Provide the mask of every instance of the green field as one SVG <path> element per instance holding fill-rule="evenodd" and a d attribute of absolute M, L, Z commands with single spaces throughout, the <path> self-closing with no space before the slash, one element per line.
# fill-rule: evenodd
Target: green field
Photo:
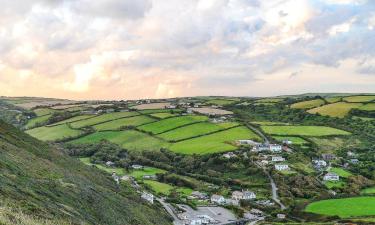
<path fill-rule="evenodd" d="M 342 188 L 347 184 L 343 181 L 324 181 L 325 186 L 329 189 L 336 188 Z"/>
<path fill-rule="evenodd" d="M 176 116 L 176 114 L 172 114 L 167 112 L 159 112 L 161 113 L 157 113 L 149 114 L 152 116 L 158 118 L 163 119 L 171 117 Z"/>
<path fill-rule="evenodd" d="M 234 141 L 242 139 L 246 139 L 261 140 L 258 136 L 248 129 L 242 126 L 243 127 L 238 127 L 227 130 L 209 135 L 191 139 L 179 142 L 172 145 L 170 149 L 175 152 L 179 153 L 188 154 L 205 154 L 212 153 L 229 151 L 237 149 L 237 146 L 233 145 Z"/>
<path fill-rule="evenodd" d="M 221 106 L 231 104 L 236 102 L 235 100 L 223 99 L 214 99 L 207 101 L 206 104 L 216 105 L 220 105 Z"/>
<path fill-rule="evenodd" d="M 360 107 L 359 108 L 360 110 L 369 111 L 375 111 L 375 103 L 369 103 Z"/>
<path fill-rule="evenodd" d="M 302 109 L 309 109 L 313 108 L 318 107 L 325 104 L 325 101 L 321 99 L 315 99 L 313 100 L 305 101 L 292 104 L 291 107 L 291 108 Z"/>
<path fill-rule="evenodd" d="M 265 98 L 257 100 L 254 102 L 261 103 L 277 103 L 283 101 L 283 99 L 281 98 Z"/>
<path fill-rule="evenodd" d="M 41 116 L 30 119 L 25 126 L 26 129 L 29 129 L 34 127 L 38 125 L 38 124 L 42 124 L 48 121 L 48 119 L 53 115 L 49 114 L 47 115 Z"/>
<path fill-rule="evenodd" d="M 319 202 L 314 202 L 308 205 L 305 210 L 307 212 L 325 215 L 338 216 L 342 218 L 346 218 L 364 216 L 371 216 L 375 215 L 375 197 L 356 197 L 352 198 L 336 199 L 317 201 Z"/>
<path fill-rule="evenodd" d="M 51 114 L 56 111 L 56 110 L 48 108 L 37 108 L 39 109 L 34 109 L 33 112 L 35 112 L 35 113 L 38 117 L 43 116 L 50 114 Z"/>
<path fill-rule="evenodd" d="M 201 122 L 203 123 L 198 123 L 172 130 L 168 132 L 163 133 L 159 135 L 158 136 L 169 141 L 176 141 L 201 135 L 221 130 L 240 125 L 237 123 L 220 123 L 216 124 L 207 122 Z"/>
<path fill-rule="evenodd" d="M 340 96 L 336 97 L 331 97 L 325 98 L 326 101 L 330 103 L 333 103 L 338 102 L 342 100 L 342 97 L 338 97 Z"/>
<path fill-rule="evenodd" d="M 138 113 L 136 112 L 114 112 L 116 113 L 111 113 L 105 114 L 91 118 L 84 120 L 79 121 L 71 123 L 71 126 L 74 128 L 81 128 L 94 125 L 108 121 L 109 121 L 125 117 L 128 117 L 138 115 Z"/>
<path fill-rule="evenodd" d="M 79 115 L 81 116 L 77 116 L 61 121 L 47 126 L 52 126 L 61 124 L 75 122 L 75 121 L 84 120 L 95 116 L 93 115 Z"/>
<path fill-rule="evenodd" d="M 338 174 L 341 177 L 348 178 L 348 177 L 353 175 L 353 174 L 341 168 L 336 168 L 334 167 L 330 169 L 330 173 L 331 172 Z"/>
<path fill-rule="evenodd" d="M 345 131 L 334 128 L 322 126 L 261 126 L 262 130 L 266 133 L 268 134 L 280 136 L 287 135 L 291 135 L 310 136 L 320 136 L 341 135 L 349 135 L 350 133 Z"/>
<path fill-rule="evenodd" d="M 129 173 L 126 175 L 133 176 L 136 180 L 143 179 L 141 178 L 145 175 L 154 175 L 164 173 L 167 171 L 160 169 L 152 167 L 144 167 L 144 169 L 140 170 L 133 170 Z"/>
<path fill-rule="evenodd" d="M 106 131 L 94 133 L 69 142 L 74 144 L 93 143 L 97 143 L 104 139 L 121 146 L 126 149 L 131 150 L 158 150 L 163 147 L 168 147 L 168 143 L 161 140 L 140 132 L 131 130 L 124 131 Z"/>
<path fill-rule="evenodd" d="M 116 130 L 122 127 L 127 126 L 137 126 L 155 121 L 156 120 L 150 117 L 146 116 L 141 115 L 143 116 L 137 116 L 119 119 L 103 123 L 93 126 L 94 129 L 98 131 L 111 130 Z"/>
<path fill-rule="evenodd" d="M 25 132 L 36 138 L 40 140 L 47 141 L 51 141 L 60 140 L 66 138 L 79 136 L 82 132 L 83 131 L 71 129 L 68 125 L 64 124 L 61 125 L 49 127 L 44 127 L 46 126 L 36 128 L 29 130 Z"/>
<path fill-rule="evenodd" d="M 347 97 L 343 98 L 344 101 L 351 102 L 368 102 L 373 101 L 375 100 L 375 96 L 349 96 L 351 97 Z"/>
<path fill-rule="evenodd" d="M 310 143 L 304 139 L 300 137 L 286 136 L 271 136 L 278 141 L 280 141 L 287 140 L 292 141 L 293 145 L 302 145 Z"/>
<path fill-rule="evenodd" d="M 361 191 L 361 194 L 372 194 L 370 195 L 375 194 L 375 187 L 369 187 L 371 188 L 366 188 Z"/>
<path fill-rule="evenodd" d="M 169 113 L 173 114 L 178 115 L 179 111 L 180 112 L 182 111 L 179 109 L 146 109 L 144 110 L 138 110 L 139 113 L 143 114 L 147 114 L 164 113 Z"/>
<path fill-rule="evenodd" d="M 207 121 L 209 119 L 205 116 L 182 116 L 178 117 L 168 118 L 157 122 L 144 125 L 138 128 L 147 132 L 150 132 L 154 134 L 158 134 L 175 128 L 197 122 L 203 121 Z"/>
<path fill-rule="evenodd" d="M 145 180 L 144 183 L 150 187 L 155 193 L 164 195 L 166 196 L 170 194 L 172 190 L 176 189 L 176 191 L 185 195 L 190 195 L 193 190 L 192 190 L 189 188 L 187 188 L 175 187 L 169 184 L 163 183 L 157 181 L 149 180 Z"/>
<path fill-rule="evenodd" d="M 90 158 L 88 157 L 84 157 L 86 158 L 79 158 L 79 160 L 87 165 L 91 165 L 90 166 L 94 165 L 99 169 L 104 171 L 110 174 L 112 174 L 114 171 L 118 176 L 122 176 L 125 175 L 125 170 L 124 168 L 108 167 L 98 164 L 94 164 L 90 162 Z"/>
<path fill-rule="evenodd" d="M 341 118 L 346 116 L 350 111 L 352 109 L 358 108 L 362 106 L 362 103 L 350 103 L 342 102 L 338 102 L 336 103 L 330 104 L 308 110 L 309 113 L 314 114 L 318 113 L 319 114 L 325 116 L 337 117 Z"/>
<path fill-rule="evenodd" d="M 287 123 L 280 122 L 264 121 L 253 121 L 255 122 L 251 122 L 251 123 L 259 125 L 290 125 Z"/>

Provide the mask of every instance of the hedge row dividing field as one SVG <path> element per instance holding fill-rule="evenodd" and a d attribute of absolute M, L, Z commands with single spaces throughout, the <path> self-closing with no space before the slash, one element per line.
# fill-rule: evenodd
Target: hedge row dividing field
<path fill-rule="evenodd" d="M 340 102 L 336 102 L 338 103 L 334 103 L 315 108 L 312 109 L 307 111 L 308 113 L 315 114 L 317 113 L 324 116 L 338 117 L 340 118 L 344 117 L 349 113 L 351 109 L 355 109 L 361 107 L 362 105 L 362 103 L 352 103 Z"/>
<path fill-rule="evenodd" d="M 234 141 L 241 139 L 261 140 L 257 135 L 242 125 L 241 127 L 237 127 L 209 135 L 191 139 L 175 143 L 170 147 L 170 151 L 171 150 L 178 153 L 189 154 L 205 154 L 221 152 L 230 151 L 237 149 L 238 148 L 234 145 Z"/>
<path fill-rule="evenodd" d="M 182 126 L 198 122 L 207 121 L 209 117 L 203 116 L 181 116 L 179 117 L 175 117 L 169 118 L 159 121 L 152 123 L 151 123 L 138 127 L 141 130 L 155 134 L 159 134 Z"/>
<path fill-rule="evenodd" d="M 280 136 L 287 135 L 294 136 L 292 135 L 307 136 L 321 136 L 342 135 L 349 135 L 352 133 L 334 128 L 322 126 L 261 126 L 262 130 L 266 133 L 272 135 L 276 135 Z"/>
<path fill-rule="evenodd" d="M 52 141 L 59 140 L 67 138 L 76 137 L 82 134 L 83 132 L 79 130 L 72 129 L 66 124 L 62 124 L 57 126 L 47 127 L 45 126 L 36 128 L 29 130 L 26 131 L 28 134 L 40 140 L 45 141 Z"/>
<path fill-rule="evenodd" d="M 113 112 L 115 113 L 101 114 L 103 115 L 93 117 L 88 119 L 75 122 L 71 123 L 72 128 L 81 128 L 94 125 L 105 122 L 117 119 L 139 115 L 139 113 L 137 112 Z"/>
<path fill-rule="evenodd" d="M 321 99 L 315 99 L 313 100 L 305 101 L 292 104 L 291 107 L 291 108 L 302 109 L 309 109 L 313 108 L 318 107 L 325 104 L 325 101 Z"/>
<path fill-rule="evenodd" d="M 357 217 L 364 216 L 371 216 L 375 215 L 375 197 L 355 197 L 351 198 L 335 199 L 314 202 L 308 205 L 305 210 L 307 212 L 325 215 L 336 216 L 343 218 Z"/>
<path fill-rule="evenodd" d="M 136 116 L 118 119 L 103 123 L 93 126 L 94 129 L 98 131 L 112 130 L 116 130 L 122 127 L 127 126 L 138 126 L 143 124 L 150 123 L 156 121 L 156 120 L 150 117 L 141 115 L 143 116 Z"/>
<path fill-rule="evenodd" d="M 186 126 L 166 132 L 159 135 L 158 136 L 166 140 L 171 141 L 177 141 L 185 139 L 202 135 L 218 131 L 236 126 L 240 125 L 239 124 L 234 122 L 230 123 L 221 123 L 217 124 L 206 122 L 201 122 L 203 123 L 198 123 Z"/>

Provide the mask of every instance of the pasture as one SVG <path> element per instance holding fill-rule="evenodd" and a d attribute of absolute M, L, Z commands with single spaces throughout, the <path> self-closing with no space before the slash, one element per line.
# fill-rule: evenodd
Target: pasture
<path fill-rule="evenodd" d="M 82 132 L 83 131 L 71 129 L 67 124 L 60 124 L 62 125 L 47 127 L 45 126 L 36 128 L 29 130 L 26 131 L 28 134 L 40 140 L 45 141 L 53 141 L 60 140 L 66 138 L 74 137 L 79 136 Z"/>
<path fill-rule="evenodd" d="M 108 121 L 109 121 L 121 118 L 133 116 L 134 116 L 139 114 L 136 112 L 116 112 L 112 113 L 104 114 L 94 117 L 88 119 L 75 122 L 71 123 L 71 126 L 74 128 L 81 128 L 94 125 Z"/>
<path fill-rule="evenodd" d="M 171 117 L 176 116 L 176 114 L 172 114 L 167 112 L 161 112 L 157 113 L 154 113 L 149 115 L 160 119 L 163 119 Z"/>
<path fill-rule="evenodd" d="M 178 153 L 187 154 L 205 154 L 221 152 L 230 151 L 237 149 L 234 143 L 237 140 L 243 139 L 247 139 L 260 140 L 260 138 L 254 133 L 245 127 L 241 126 L 242 127 L 237 127 L 227 130 L 201 137 L 190 139 L 172 144 L 170 150 Z"/>
<path fill-rule="evenodd" d="M 26 129 L 29 129 L 34 127 L 38 125 L 38 124 L 42 124 L 47 122 L 50 117 L 52 116 L 51 114 L 47 114 L 47 115 L 36 117 L 29 120 L 25 126 Z"/>
<path fill-rule="evenodd" d="M 290 107 L 292 108 L 299 109 L 309 109 L 313 108 L 318 107 L 325 104 L 325 101 L 321 99 L 313 99 L 315 100 L 304 101 L 292 104 Z"/>
<path fill-rule="evenodd" d="M 201 108 L 189 108 L 189 110 L 192 110 L 194 112 L 207 115 L 229 115 L 233 114 L 233 112 L 221 109 L 207 107 L 203 107 Z"/>
<path fill-rule="evenodd" d="M 338 174 L 340 177 L 347 178 L 353 175 L 353 174 L 348 171 L 345 170 L 341 168 L 333 167 L 330 169 L 330 173 L 331 172 Z"/>
<path fill-rule="evenodd" d="M 163 109 L 171 105 L 169 102 L 164 102 L 160 103 L 156 103 L 142 104 L 131 107 L 138 110 L 153 109 Z"/>
<path fill-rule="evenodd" d="M 201 122 L 203 123 L 198 123 L 176 129 L 163 133 L 159 135 L 158 136 L 169 141 L 176 141 L 201 135 L 221 130 L 240 125 L 237 123 L 220 123 L 216 124 L 207 122 Z"/>
<path fill-rule="evenodd" d="M 315 108 L 309 110 L 306 112 L 313 114 L 317 114 L 325 116 L 337 117 L 342 118 L 346 116 L 350 111 L 352 109 L 358 108 L 362 106 L 362 103 L 352 103 L 340 102 L 336 102 L 338 103 L 334 103 Z"/>
<path fill-rule="evenodd" d="M 178 127 L 198 122 L 206 121 L 209 119 L 205 116 L 179 116 L 181 117 L 176 117 L 168 118 L 163 120 L 137 127 L 141 130 L 155 134 L 159 134 L 163 132 L 171 130 Z"/>
<path fill-rule="evenodd" d="M 90 158 L 88 157 L 84 157 L 86 158 L 79 158 L 79 160 L 85 164 L 90 166 L 94 166 L 101 170 L 102 170 L 110 174 L 112 174 L 114 171 L 117 175 L 121 176 L 125 175 L 125 169 L 123 168 L 112 167 L 108 167 L 98 164 L 94 164 L 90 162 Z"/>
<path fill-rule="evenodd" d="M 89 118 L 94 117 L 94 115 L 78 115 L 80 116 L 76 116 L 62 121 L 49 125 L 46 126 L 52 126 L 62 124 L 74 122 L 82 120 L 85 120 Z"/>
<path fill-rule="evenodd" d="M 146 134 L 137 131 L 131 130 L 124 131 L 106 131 L 94 133 L 80 138 L 69 142 L 75 144 L 97 143 L 103 140 L 107 140 L 111 142 L 119 145 L 126 149 L 135 151 L 152 150 L 160 150 L 160 148 L 169 146 L 169 144 L 164 141 Z"/>
<path fill-rule="evenodd" d="M 166 196 L 170 194 L 172 190 L 176 189 L 176 192 L 181 193 L 185 195 L 190 195 L 193 190 L 192 190 L 189 188 L 176 187 L 169 184 L 163 183 L 157 181 L 151 180 L 146 180 L 143 182 L 157 194 L 161 194 Z"/>
<path fill-rule="evenodd" d="M 140 170 L 131 170 L 131 172 L 126 175 L 132 176 L 136 179 L 138 180 L 142 179 L 144 175 L 153 175 L 165 173 L 167 172 L 164 170 L 152 167 L 144 167 L 144 169 Z"/>
<path fill-rule="evenodd" d="M 292 141 L 292 144 L 295 145 L 304 145 L 310 143 L 304 139 L 300 137 L 286 136 L 273 136 L 271 137 L 275 139 L 275 140 L 280 141 L 287 140 Z"/>
<path fill-rule="evenodd" d="M 284 100 L 283 98 L 265 98 L 257 100 L 254 102 L 261 103 L 276 103 L 280 102 Z"/>
<path fill-rule="evenodd" d="M 365 111 L 375 111 L 375 103 L 369 103 L 367 104 L 362 106 L 358 109 Z"/>
<path fill-rule="evenodd" d="M 342 97 L 339 96 L 335 97 L 328 97 L 324 99 L 329 103 L 334 103 L 338 102 L 342 100 Z"/>
<path fill-rule="evenodd" d="M 150 117 L 146 116 L 141 115 L 143 116 L 138 116 L 123 118 L 103 123 L 96 125 L 93 126 L 94 129 L 98 131 L 112 130 L 116 130 L 126 126 L 137 126 L 155 121 L 156 120 Z"/>
<path fill-rule="evenodd" d="M 54 111 L 55 113 L 55 110 L 48 108 L 37 108 L 39 109 L 34 109 L 33 111 L 38 117 L 48 115 L 53 113 Z"/>
<path fill-rule="evenodd" d="M 266 133 L 272 135 L 282 136 L 284 135 L 291 136 L 295 135 L 306 136 L 321 136 L 342 135 L 350 135 L 350 133 L 346 131 L 341 130 L 334 128 L 323 126 L 261 126 L 262 130 Z"/>
<path fill-rule="evenodd" d="M 336 199 L 325 200 L 314 202 L 308 205 L 305 210 L 307 212 L 325 215 L 334 216 L 338 216 L 341 218 L 345 218 L 365 216 L 371 216 L 375 215 L 375 197 L 354 197 L 350 198 Z"/>
<path fill-rule="evenodd" d="M 375 100 L 375 96 L 351 96 L 343 98 L 344 101 L 357 103 L 370 102 Z"/>
<path fill-rule="evenodd" d="M 369 187 L 371 188 L 366 188 L 362 190 L 361 189 L 361 194 L 366 195 L 371 195 L 375 194 L 375 187 Z"/>

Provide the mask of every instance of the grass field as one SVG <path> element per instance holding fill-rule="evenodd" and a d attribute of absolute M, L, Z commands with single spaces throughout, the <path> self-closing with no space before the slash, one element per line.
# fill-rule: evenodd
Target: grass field
<path fill-rule="evenodd" d="M 138 115 L 138 113 L 136 112 L 117 112 L 113 113 L 103 114 L 102 115 L 94 117 L 84 120 L 71 123 L 71 126 L 74 128 L 80 128 L 90 126 L 104 122 L 112 120 L 117 119 L 124 117 L 128 117 Z"/>
<path fill-rule="evenodd" d="M 142 114 L 147 114 L 164 113 L 169 113 L 178 115 L 179 111 L 180 112 L 182 111 L 179 109 L 147 109 L 143 110 L 139 110 L 138 112 Z"/>
<path fill-rule="evenodd" d="M 350 146 L 348 145 L 350 144 L 346 143 L 346 139 L 342 138 L 335 137 L 333 138 L 320 138 L 310 137 L 309 140 L 316 144 L 318 147 L 321 153 L 333 153 L 338 149 L 344 146 Z"/>
<path fill-rule="evenodd" d="M 330 103 L 333 103 L 338 102 L 342 100 L 342 97 L 338 97 L 340 96 L 336 97 L 331 97 L 325 98 L 326 101 Z"/>
<path fill-rule="evenodd" d="M 118 176 L 122 176 L 125 175 L 125 170 L 124 168 L 108 167 L 98 164 L 92 164 L 89 157 L 84 157 L 86 158 L 79 158 L 79 160 L 87 165 L 91 165 L 90 166 L 94 165 L 99 169 L 104 171 L 110 174 L 114 173 L 115 171 Z"/>
<path fill-rule="evenodd" d="M 206 104 L 217 105 L 222 105 L 220 106 L 231 104 L 236 102 L 235 100 L 223 99 L 214 99 L 207 101 Z"/>
<path fill-rule="evenodd" d="M 94 117 L 94 115 L 81 115 L 77 116 L 61 121 L 47 126 L 52 126 L 62 124 L 69 123 L 81 120 L 85 120 L 89 118 Z"/>
<path fill-rule="evenodd" d="M 265 98 L 257 100 L 254 102 L 261 103 L 277 103 L 283 101 L 283 99 L 281 98 Z"/>
<path fill-rule="evenodd" d="M 172 130 L 168 132 L 163 133 L 159 135 L 158 136 L 169 141 L 176 141 L 188 138 L 205 134 L 221 130 L 239 125 L 238 123 L 221 123 L 215 124 L 207 122 L 201 122 L 203 123 L 198 123 Z"/>
<path fill-rule="evenodd" d="M 296 145 L 302 145 L 310 143 L 304 139 L 299 137 L 287 136 L 271 136 L 275 139 L 279 141 L 287 140 L 292 141 L 293 144 Z"/>
<path fill-rule="evenodd" d="M 334 167 L 330 169 L 330 173 L 331 172 L 338 174 L 341 177 L 348 178 L 348 177 L 353 175 L 353 174 L 341 168 L 336 168 Z"/>
<path fill-rule="evenodd" d="M 251 131 L 245 127 L 237 127 L 232 129 L 231 129 L 209 135 L 191 139 L 183 141 L 173 144 L 170 148 L 174 152 L 186 154 L 205 154 L 212 153 L 230 151 L 238 148 L 232 143 L 236 140 L 245 139 L 261 140 L 258 136 Z"/>
<path fill-rule="evenodd" d="M 351 102 L 368 102 L 373 101 L 375 100 L 375 96 L 349 96 L 351 97 L 347 97 L 343 98 L 344 101 Z"/>
<path fill-rule="evenodd" d="M 136 179 L 138 180 L 143 178 L 144 175 L 154 175 L 164 173 L 167 171 L 160 169 L 152 167 L 144 167 L 144 169 L 140 170 L 133 170 L 129 173 L 126 175 L 132 176 Z"/>
<path fill-rule="evenodd" d="M 166 112 L 159 112 L 161 113 L 157 113 L 149 114 L 152 116 L 158 118 L 163 119 L 175 116 L 175 114 L 173 114 Z"/>
<path fill-rule="evenodd" d="M 38 117 L 40 116 L 44 116 L 50 114 L 51 114 L 57 110 L 54 110 L 50 108 L 37 108 L 39 109 L 34 109 L 33 111 Z"/>
<path fill-rule="evenodd" d="M 300 109 L 309 109 L 313 108 L 318 107 L 325 104 L 325 101 L 321 99 L 315 99 L 313 100 L 305 101 L 292 104 L 291 107 L 291 108 Z"/>
<path fill-rule="evenodd" d="M 140 132 L 131 130 L 125 131 L 106 131 L 94 133 L 69 142 L 74 144 L 87 143 L 95 143 L 99 142 L 104 139 L 121 146 L 126 149 L 131 150 L 140 150 L 138 151 L 147 150 L 158 150 L 163 147 L 168 147 L 169 144 L 161 140 Z"/>
<path fill-rule="evenodd" d="M 25 126 L 26 129 L 29 129 L 34 127 L 38 125 L 38 124 L 42 124 L 48 121 L 48 119 L 53 115 L 49 114 L 47 115 L 41 116 L 30 119 Z"/>
<path fill-rule="evenodd" d="M 350 135 L 350 133 L 345 131 L 334 128 L 322 126 L 261 126 L 262 130 L 266 133 L 268 134 L 280 136 L 287 135 L 291 135 L 310 136 L 320 136 L 341 135 Z"/>
<path fill-rule="evenodd" d="M 158 134 L 178 127 L 181 126 L 197 122 L 209 120 L 206 116 L 181 116 L 179 117 L 168 118 L 157 122 L 144 125 L 139 127 L 139 129 L 156 134 Z"/>
<path fill-rule="evenodd" d="M 338 216 L 342 218 L 346 218 L 364 216 L 371 216 L 375 215 L 375 197 L 353 197 L 355 198 L 334 199 L 315 202 L 310 204 L 306 207 L 305 211 L 313 213 L 325 215 Z"/>
<path fill-rule="evenodd" d="M 251 122 L 251 123 L 259 125 L 290 125 L 287 123 L 279 122 L 263 121 L 253 121 L 255 122 Z"/>
<path fill-rule="evenodd" d="M 40 140 L 47 141 L 52 141 L 59 140 L 70 137 L 74 137 L 79 136 L 82 132 L 83 131 L 71 129 L 67 124 L 63 124 L 61 125 L 50 127 L 44 127 L 46 126 L 36 128 L 29 130 L 25 132 L 36 138 Z"/>
<path fill-rule="evenodd" d="M 362 106 L 362 103 L 352 103 L 340 102 L 336 102 L 338 103 L 334 103 L 315 108 L 308 110 L 309 113 L 314 114 L 318 113 L 319 114 L 325 116 L 337 117 L 341 118 L 346 116 L 350 111 L 352 109 L 358 108 Z"/>
<path fill-rule="evenodd" d="M 341 188 L 345 186 L 347 184 L 343 181 L 325 181 L 324 184 L 328 189 L 337 188 Z"/>
<path fill-rule="evenodd" d="M 103 123 L 93 126 L 94 129 L 98 131 L 111 130 L 115 130 L 125 126 L 137 126 L 155 121 L 156 120 L 150 117 L 146 116 L 141 115 L 143 116 L 139 116 L 124 118 L 115 120 Z"/>
<path fill-rule="evenodd" d="M 185 195 L 190 195 L 193 190 L 192 190 L 189 188 L 175 187 L 169 184 L 163 183 L 157 181 L 149 180 L 145 180 L 144 183 L 149 186 L 152 190 L 158 194 L 161 194 L 166 196 L 170 194 L 173 189 L 176 189 L 176 191 Z"/>
<path fill-rule="evenodd" d="M 375 103 L 369 103 L 365 105 L 364 105 L 359 108 L 360 110 L 369 111 L 375 111 Z"/>
<path fill-rule="evenodd" d="M 361 194 L 372 194 L 370 195 L 375 194 L 375 187 L 369 187 L 371 188 L 366 188 L 361 191 Z"/>

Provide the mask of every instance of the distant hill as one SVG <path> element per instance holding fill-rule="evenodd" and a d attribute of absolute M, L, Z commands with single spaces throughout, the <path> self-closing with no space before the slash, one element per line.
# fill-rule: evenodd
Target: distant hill
<path fill-rule="evenodd" d="M 148 225 L 155 224 L 159 225 L 171 224 L 168 216 L 159 206 L 149 205 L 141 200 L 138 194 L 130 187 L 124 184 L 118 187 L 112 179 L 103 172 L 89 167 L 67 156 L 60 151 L 31 137 L 12 126 L 0 121 L 0 225 L 23 224 L 37 225 L 44 224 L 88 224 L 113 225 L 136 224 Z"/>
<path fill-rule="evenodd" d="M 279 97 L 311 97 L 315 96 L 328 97 L 340 97 L 345 96 L 362 95 L 374 95 L 374 93 L 303 93 L 305 94 L 288 95 L 276 96 Z"/>

